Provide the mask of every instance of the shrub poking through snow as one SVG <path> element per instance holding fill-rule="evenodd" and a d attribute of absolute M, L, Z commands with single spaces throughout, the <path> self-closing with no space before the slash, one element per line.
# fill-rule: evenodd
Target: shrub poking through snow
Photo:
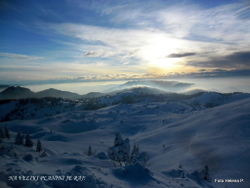
<path fill-rule="evenodd" d="M 47 157 L 48 155 L 45 149 L 41 154 L 40 157 Z"/>

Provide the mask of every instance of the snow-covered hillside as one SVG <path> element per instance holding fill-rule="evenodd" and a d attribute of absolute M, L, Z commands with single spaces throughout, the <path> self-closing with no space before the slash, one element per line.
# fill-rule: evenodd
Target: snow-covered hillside
<path fill-rule="evenodd" d="M 246 188 L 250 186 L 249 174 L 250 162 L 250 95 L 245 93 L 223 94 L 211 92 L 205 92 L 193 95 L 167 94 L 149 94 L 132 90 L 127 90 L 115 94 L 92 99 L 73 100 L 47 98 L 41 99 L 30 99 L 14 101 L 7 101 L 0 105 L 1 118 L 0 127 L 3 131 L 6 126 L 10 132 L 10 139 L 2 137 L 0 145 L 0 187 L 103 187 L 158 187 L 206 187 L 230 188 L 239 187 Z M 119 161 L 111 160 L 110 155 L 110 148 L 114 150 L 120 147 L 121 151 L 127 151 L 130 145 L 130 160 Z M 17 133 L 30 134 L 34 147 L 14 144 Z M 126 145 L 118 146 L 114 145 L 115 136 L 119 131 Z M 139 147 L 139 153 L 132 159 L 133 147 Z M 40 140 L 43 148 L 40 152 L 36 152 L 38 139 Z M 27 178 L 27 180 L 19 180 L 19 176 Z M 242 182 L 219 182 L 229 180 Z M 123 152 L 123 157 L 127 155 Z"/>

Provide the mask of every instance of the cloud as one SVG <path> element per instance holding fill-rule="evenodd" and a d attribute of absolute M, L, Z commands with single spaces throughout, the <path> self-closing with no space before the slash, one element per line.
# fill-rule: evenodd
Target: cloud
<path fill-rule="evenodd" d="M 240 69 L 249 68 L 249 52 L 244 50 L 250 48 L 250 31 L 249 7 L 238 3 L 214 7 L 206 9 L 198 4 L 176 3 L 170 3 L 166 1 L 151 1 L 147 3 L 140 1 L 120 1 L 115 3 L 111 1 L 99 2 L 100 1 L 83 2 L 78 0 L 68 1 L 68 5 L 51 9 L 49 2 L 45 7 L 38 4 L 34 9 L 28 9 L 35 15 L 30 20 L 23 23 L 19 27 L 28 26 L 24 29 L 46 36 L 57 44 L 49 49 L 35 48 L 46 53 L 46 61 L 32 65 L 34 67 L 26 67 L 32 63 L 25 60 L 38 60 L 43 58 L 32 56 L 10 53 L 0 53 L 5 58 L 1 65 L 15 65 L 21 71 L 36 70 L 36 74 L 51 75 L 69 76 L 91 74 L 101 76 L 96 78 L 100 80 L 103 73 L 116 73 L 117 77 L 113 76 L 108 78 L 126 79 L 133 78 L 155 78 L 176 77 L 191 74 L 191 70 L 200 76 L 224 74 L 223 69 Z M 27 49 L 27 54 L 36 53 L 33 49 Z M 211 70 L 216 68 L 221 70 L 216 72 Z M 63 10 L 72 10 L 76 11 L 67 11 L 62 15 Z M 19 59 L 23 60 L 21 65 Z M 95 76 L 85 78 L 90 79 Z"/>
<path fill-rule="evenodd" d="M 192 56 L 196 55 L 196 53 L 190 53 L 192 52 L 188 53 L 189 52 L 185 53 L 174 53 L 167 56 L 167 57 L 172 58 L 179 58 L 183 57 Z"/>
<path fill-rule="evenodd" d="M 204 72 L 200 72 L 188 73 L 181 76 L 185 77 L 195 78 L 193 77 L 199 78 L 203 78 L 210 77 L 214 78 L 215 77 L 245 77 L 249 77 L 250 73 L 250 69 L 231 70 L 217 69 L 216 70 Z"/>
<path fill-rule="evenodd" d="M 26 55 L 17 54 L 7 53 L 0 53 L 0 56 L 4 57 L 17 59 L 30 60 L 36 60 L 43 59 L 43 57 L 30 56 Z"/>
<path fill-rule="evenodd" d="M 81 77 L 77 77 L 76 80 L 83 80 L 87 77 L 82 76 Z"/>
<path fill-rule="evenodd" d="M 157 22 L 162 23 L 160 29 L 165 29 L 174 36 L 180 38 L 187 38 L 191 40 L 207 41 L 221 43 L 232 43 L 241 45 L 246 43 L 246 38 L 248 38 L 250 29 L 248 26 L 250 24 L 250 20 L 246 20 L 240 19 L 238 15 L 241 9 L 245 9 L 245 4 L 235 3 L 233 4 L 229 4 L 208 9 L 203 9 L 197 6 L 191 5 L 178 6 L 174 6 L 164 9 L 160 11 L 155 14 Z M 247 39 L 248 43 L 250 41 Z"/>
<path fill-rule="evenodd" d="M 107 27 L 82 24 L 65 23 L 46 25 L 46 29 L 51 29 L 58 34 L 62 34 L 82 41 L 86 44 L 90 44 L 98 47 L 90 49 L 84 48 L 85 52 L 84 57 L 108 57 L 115 56 L 120 58 L 119 61 L 125 61 L 121 58 L 126 58 L 127 62 L 131 57 L 137 60 L 145 63 L 159 61 L 156 59 L 166 57 L 168 53 L 170 58 L 190 57 L 196 55 L 197 61 L 202 61 L 197 54 L 216 49 L 220 50 L 214 50 L 214 55 L 226 52 L 230 49 L 239 50 L 249 47 L 250 30 L 248 20 L 242 20 L 237 15 L 242 6 L 241 4 L 226 5 L 208 9 L 203 9 L 198 6 L 183 4 L 183 6 L 175 5 L 162 7 L 156 6 L 152 9 L 143 7 L 138 9 L 132 9 L 132 7 L 127 5 L 120 6 L 116 5 L 106 4 L 103 10 L 109 10 L 107 14 L 110 18 L 109 23 L 116 25 L 122 24 L 124 27 Z M 177 53 L 180 51 L 192 51 L 184 53 Z M 122 7 L 124 11 L 116 11 Z M 114 52 L 113 56 L 109 52 Z M 142 22 L 145 24 L 136 24 Z M 105 50 L 108 46 L 109 50 Z"/>
<path fill-rule="evenodd" d="M 94 51 L 89 51 L 83 54 L 83 56 L 88 57 L 100 57 L 105 58 L 113 56 L 117 54 L 119 54 L 119 52 L 117 51 L 110 51 L 108 50 L 104 51 L 103 49 L 99 49 Z"/>
<path fill-rule="evenodd" d="M 228 55 L 222 56 L 218 56 L 214 57 L 207 61 L 197 62 L 190 62 L 186 64 L 189 65 L 197 67 L 216 68 L 222 68 L 239 69 L 250 68 L 250 51 L 243 51 L 239 52 L 235 52 Z"/>
<path fill-rule="evenodd" d="M 91 51 L 87 52 L 84 54 L 83 55 L 87 57 L 101 57 L 104 53 L 105 52 L 101 49 L 96 51 Z"/>

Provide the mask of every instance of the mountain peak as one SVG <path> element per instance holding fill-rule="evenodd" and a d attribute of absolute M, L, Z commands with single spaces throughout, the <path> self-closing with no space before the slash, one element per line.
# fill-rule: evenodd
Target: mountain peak
<path fill-rule="evenodd" d="M 18 86 L 11 86 L 9 87 L 0 93 L 0 98 L 3 99 L 15 99 L 26 98 L 33 97 L 34 96 L 34 92 L 33 92 L 29 89 L 24 87 Z"/>

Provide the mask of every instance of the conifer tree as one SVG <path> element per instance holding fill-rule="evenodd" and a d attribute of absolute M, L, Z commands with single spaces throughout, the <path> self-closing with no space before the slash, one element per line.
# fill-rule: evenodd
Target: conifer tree
<path fill-rule="evenodd" d="M 28 147 L 33 147 L 33 143 L 30 137 L 29 132 L 27 135 L 26 133 L 25 146 Z"/>
<path fill-rule="evenodd" d="M 38 138 L 36 150 L 37 152 L 41 152 L 42 150 L 42 145 L 39 139 Z"/>
<path fill-rule="evenodd" d="M 5 134 L 5 135 L 7 139 L 10 139 L 10 136 L 9 131 L 6 125 L 4 130 Z"/>
<path fill-rule="evenodd" d="M 15 139 L 15 144 L 19 145 L 23 145 L 23 137 L 20 132 L 18 132 Z"/>
<path fill-rule="evenodd" d="M 4 131 L 1 127 L 0 130 L 0 138 L 6 138 Z"/>
<path fill-rule="evenodd" d="M 87 152 L 87 156 L 92 156 L 93 155 L 92 148 L 93 147 L 89 146 Z"/>
<path fill-rule="evenodd" d="M 206 165 L 204 169 L 202 171 L 203 179 L 209 182 L 211 182 L 210 174 L 209 173 L 209 169 L 207 165 Z"/>
<path fill-rule="evenodd" d="M 24 145 L 24 135 L 21 134 L 21 144 Z"/>

